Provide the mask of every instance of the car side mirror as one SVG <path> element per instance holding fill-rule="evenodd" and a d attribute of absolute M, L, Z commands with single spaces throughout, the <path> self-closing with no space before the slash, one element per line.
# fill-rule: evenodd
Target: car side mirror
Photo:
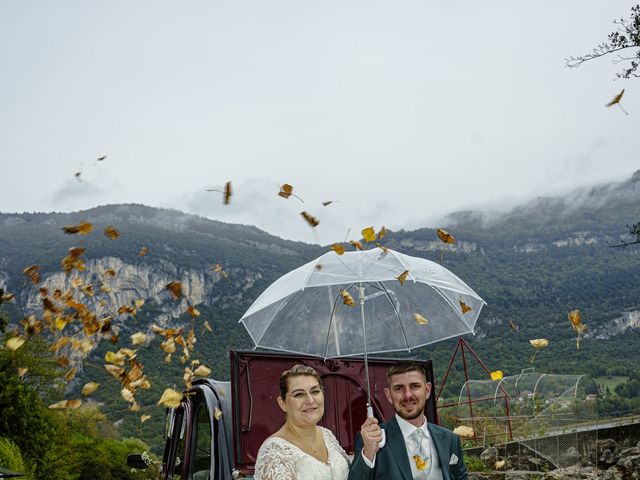
<path fill-rule="evenodd" d="M 145 459 L 143 458 L 142 454 L 131 454 L 127 456 L 127 466 L 137 469 L 146 469 L 149 465 Z"/>

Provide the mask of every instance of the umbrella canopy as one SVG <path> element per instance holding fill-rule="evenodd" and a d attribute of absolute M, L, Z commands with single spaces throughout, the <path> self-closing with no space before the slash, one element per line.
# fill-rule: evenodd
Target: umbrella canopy
<path fill-rule="evenodd" d="M 371 250 L 349 252 L 339 255 L 332 251 L 284 275 L 267 288 L 240 319 L 251 336 L 256 346 L 280 351 L 307 354 L 326 358 L 408 350 L 474 331 L 475 324 L 485 302 L 470 287 L 451 272 L 435 262 L 402 254 L 389 249 L 376 248 Z M 361 307 L 350 306 L 343 303 L 342 291 L 348 292 Z M 416 322 L 416 313 L 428 321 L 427 325 Z M 403 284 L 397 278 L 407 271 Z"/>

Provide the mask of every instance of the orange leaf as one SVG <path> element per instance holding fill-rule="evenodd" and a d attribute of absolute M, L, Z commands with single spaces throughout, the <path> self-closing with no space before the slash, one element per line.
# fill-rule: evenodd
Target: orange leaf
<path fill-rule="evenodd" d="M 467 305 L 461 298 L 459 301 L 462 311 L 463 314 L 467 314 L 466 313 L 471 311 L 473 309 Z"/>
<path fill-rule="evenodd" d="M 120 233 L 115 227 L 111 225 L 107 225 L 104 230 L 104 234 L 109 238 L 112 240 L 116 240 L 120 237 Z"/>
<path fill-rule="evenodd" d="M 140 257 L 144 257 L 148 252 L 148 247 L 144 246 L 142 246 L 138 254 Z"/>
<path fill-rule="evenodd" d="M 619 94 L 615 96 L 613 100 L 605 105 L 605 106 L 609 107 L 619 103 L 620 102 L 625 90 L 626 89 L 622 89 L 622 90 Z"/>
<path fill-rule="evenodd" d="M 81 224 L 66 226 L 62 227 L 63 232 L 67 234 L 77 234 L 86 235 L 90 233 L 93 229 L 93 225 L 87 221 L 83 221 L 79 223 Z"/>
<path fill-rule="evenodd" d="M 455 242 L 455 238 L 445 230 L 438 228 L 437 229 L 437 234 L 440 239 L 445 243 L 450 244 L 454 244 Z"/>
<path fill-rule="evenodd" d="M 173 281 L 168 284 L 167 284 L 165 288 L 170 292 L 172 296 L 176 299 L 180 298 L 182 295 L 182 283 L 178 281 Z"/>
<path fill-rule="evenodd" d="M 377 235 L 378 239 L 381 239 L 386 235 L 387 231 L 385 227 L 383 225 Z"/>
<path fill-rule="evenodd" d="M 345 249 L 344 246 L 340 244 L 335 243 L 331 246 L 331 250 L 335 252 L 339 255 L 343 255 L 345 253 Z"/>
<path fill-rule="evenodd" d="M 364 250 L 364 247 L 361 242 L 352 240 L 348 242 L 356 248 L 356 249 L 360 250 Z"/>
<path fill-rule="evenodd" d="M 304 211 L 300 213 L 302 216 L 312 228 L 318 226 L 320 222 L 317 218 L 311 215 L 305 211 Z"/>
<path fill-rule="evenodd" d="M 396 277 L 399 282 L 400 282 L 402 286 L 406 280 L 407 277 L 410 271 L 406 270 L 404 272 L 397 277 Z"/>
<path fill-rule="evenodd" d="M 343 299 L 343 304 L 353 307 L 357 306 L 356 305 L 355 302 L 353 298 L 349 293 L 349 292 L 345 290 L 341 290 L 340 293 Z"/>

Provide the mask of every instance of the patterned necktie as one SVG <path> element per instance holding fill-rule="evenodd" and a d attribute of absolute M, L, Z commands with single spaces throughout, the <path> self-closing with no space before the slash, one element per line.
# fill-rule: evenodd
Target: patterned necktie
<path fill-rule="evenodd" d="M 414 480 L 428 480 L 431 469 L 431 459 L 427 445 L 425 433 L 422 429 L 418 428 L 411 435 L 413 445 L 411 457 L 412 457 L 412 471 Z"/>

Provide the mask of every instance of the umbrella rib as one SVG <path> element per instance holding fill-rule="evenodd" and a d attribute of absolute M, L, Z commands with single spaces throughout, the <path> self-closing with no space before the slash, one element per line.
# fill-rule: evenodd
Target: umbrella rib
<path fill-rule="evenodd" d="M 373 284 L 371 284 L 374 288 L 379 288 L 380 290 L 385 291 L 384 292 L 393 308 L 399 323 L 405 343 L 408 351 L 411 351 L 404 327 L 399 313 L 393 300 L 391 296 L 386 288 L 381 282 L 377 282 L 379 287 Z"/>
<path fill-rule="evenodd" d="M 390 250 L 390 251 L 399 263 L 404 267 L 405 271 L 408 271 L 411 278 L 414 282 L 415 284 L 416 280 L 415 277 L 411 271 L 399 256 L 394 250 Z"/>
<path fill-rule="evenodd" d="M 325 359 L 328 358 L 327 355 L 329 336 L 330 338 L 331 327 L 333 323 L 334 316 L 338 303 L 338 299 L 340 296 L 341 289 L 337 294 L 334 303 L 332 310 L 330 319 L 330 323 L 327 330 L 327 334 L 325 344 L 325 356 L 324 354 Z M 343 290 L 348 290 L 356 284 L 354 283 L 353 282 L 350 286 Z"/>
<path fill-rule="evenodd" d="M 462 313 L 460 312 L 459 311 L 458 307 L 450 301 L 448 297 L 441 292 L 440 289 L 434 286 L 429 284 L 429 288 L 430 287 L 438 293 L 449 305 L 457 315 L 463 323 L 463 324 L 467 326 L 467 324 Z M 472 332 L 475 336 L 474 329 L 474 328 L 472 328 Z"/>
<path fill-rule="evenodd" d="M 291 298 L 295 295 L 301 291 L 298 290 L 288 295 L 271 317 L 269 319 L 260 337 L 256 343 L 256 346 L 260 346 L 259 343 L 262 339 L 266 332 L 269 328 L 273 320 L 287 304 Z"/>

